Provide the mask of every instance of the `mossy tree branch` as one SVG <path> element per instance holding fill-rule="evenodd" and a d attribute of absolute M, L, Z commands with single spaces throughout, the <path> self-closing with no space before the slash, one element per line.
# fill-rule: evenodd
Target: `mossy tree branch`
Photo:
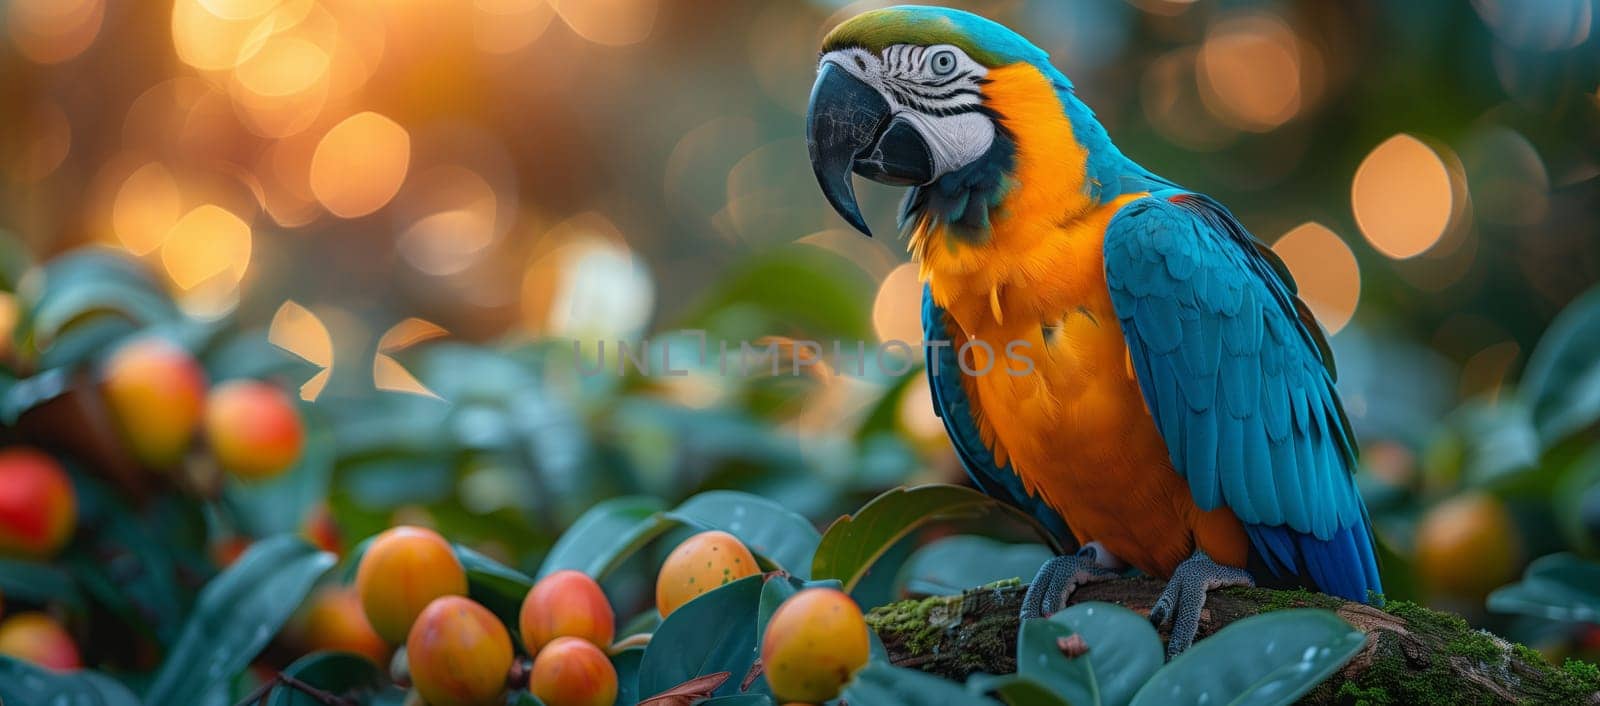
<path fill-rule="evenodd" d="M 1305 697 L 1303 704 L 1461 704 L 1548 703 L 1600 705 L 1600 671 L 1588 663 L 1570 662 L 1561 668 L 1550 665 L 1535 651 L 1470 627 L 1461 618 L 1400 601 L 1379 608 L 1307 592 L 1234 587 L 1210 593 L 1199 631 L 1201 639 L 1233 621 L 1271 610 L 1294 607 L 1312 607 L 1332 610 L 1369 637 L 1363 650 L 1337 674 Z M 882 639 L 893 663 L 960 680 L 977 671 L 998 674 L 1014 672 L 1017 618 L 1025 586 L 1015 581 L 966 591 L 963 595 L 905 601 L 876 609 L 867 617 Z M 1117 603 L 1145 615 L 1161 593 L 1162 583 L 1151 579 L 1135 578 L 1092 584 L 1076 590 L 1071 602 L 1100 601 Z"/>

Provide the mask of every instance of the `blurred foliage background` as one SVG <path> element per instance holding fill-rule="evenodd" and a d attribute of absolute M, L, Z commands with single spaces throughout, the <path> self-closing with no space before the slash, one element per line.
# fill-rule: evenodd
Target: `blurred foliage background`
<path fill-rule="evenodd" d="M 522 569 L 534 568 L 564 528 L 598 500 L 637 493 L 671 503 L 704 488 L 750 489 L 824 524 L 896 483 L 962 477 L 919 376 L 813 366 L 811 375 L 726 375 L 698 347 L 775 337 L 833 342 L 917 341 L 920 287 L 898 240 L 851 233 L 815 192 L 801 125 L 821 35 L 842 18 L 884 3 L 625 0 L 12 0 L 0 3 L 0 226 L 8 231 L 0 315 L 10 379 L 92 362 L 133 327 L 163 326 L 197 352 L 214 378 L 267 374 L 300 391 L 314 433 L 299 469 L 269 486 L 231 487 L 208 525 L 207 545 L 297 528 L 329 507 L 347 546 L 393 522 L 423 523 Z M 1383 544 L 1391 596 L 1425 600 L 1554 651 L 1600 650 L 1600 629 L 1486 613 L 1482 598 L 1544 553 L 1600 553 L 1600 294 L 1582 298 L 1600 279 L 1600 54 L 1593 0 L 1410 2 L 1042 0 L 954 3 L 1010 24 L 1050 52 L 1126 153 L 1157 172 L 1217 197 L 1285 258 L 1338 351 L 1345 401 L 1364 446 L 1363 482 Z M 622 339 L 689 370 L 684 376 L 582 375 L 577 366 Z M 859 588 L 880 600 L 907 586 L 938 584 L 927 559 Z M 898 194 L 863 183 L 868 220 L 889 224 Z M 648 570 L 617 573 L 607 590 L 646 601 Z M 126 288 L 59 299 L 113 279 Z M 107 311 L 133 326 L 85 326 Z"/>

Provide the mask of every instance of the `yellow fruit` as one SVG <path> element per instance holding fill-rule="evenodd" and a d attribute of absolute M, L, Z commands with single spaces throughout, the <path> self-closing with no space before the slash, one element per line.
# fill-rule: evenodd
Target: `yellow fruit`
<path fill-rule="evenodd" d="M 529 690 L 547 706 L 610 706 L 615 701 L 618 689 L 618 677 L 614 667 L 604 652 L 593 644 L 580 638 L 570 637 L 559 637 L 547 644 L 535 659 L 529 679 Z"/>
<path fill-rule="evenodd" d="M 663 617 L 669 615 L 679 607 L 696 597 L 727 583 L 759 573 L 759 569 L 752 554 L 737 538 L 725 532 L 713 530 L 699 533 L 682 542 L 669 554 L 658 575 L 656 589 L 657 607 Z"/>
<path fill-rule="evenodd" d="M 356 587 L 365 613 L 373 629 L 392 645 L 404 642 L 416 617 L 436 598 L 449 595 L 465 595 L 467 591 L 466 575 L 451 546 L 437 533 L 425 528 L 402 526 L 382 532 L 371 543 L 362 558 L 357 572 Z"/>
<path fill-rule="evenodd" d="M 218 385 L 206 399 L 205 426 L 209 446 L 220 466 L 241 479 L 255 481 L 273 478 L 287 470 L 299 460 L 304 444 L 304 430 L 297 408 L 287 394 L 273 385 L 253 380 L 233 380 Z"/>
<path fill-rule="evenodd" d="M 546 644 L 559 637 L 578 637 L 604 649 L 609 646 L 614 636 L 614 613 L 599 584 L 582 572 L 564 569 L 541 579 L 528 593 L 521 607 L 519 625 L 524 645 L 530 654 L 537 654 Z"/>
<path fill-rule="evenodd" d="M 508 631 L 490 611 L 469 599 L 458 596 L 444 596 L 433 601 L 418 615 L 406 641 L 407 659 L 413 685 L 431 706 L 487 706 L 500 703 L 513 659 L 512 647 Z"/>
<path fill-rule="evenodd" d="M 371 626 L 365 615 L 358 593 L 350 587 L 331 587 L 320 590 L 309 603 L 304 616 L 303 628 L 307 647 L 312 650 L 330 650 L 350 652 L 367 657 L 381 667 L 388 667 L 391 651 L 389 645 Z"/>
<path fill-rule="evenodd" d="M 1437 593 L 1461 598 L 1476 599 L 1516 577 L 1519 561 L 1519 537 L 1512 518 L 1502 503 L 1490 494 L 1473 493 L 1449 499 L 1430 509 L 1419 523 L 1416 534 L 1416 569 L 1427 587 Z"/>
<path fill-rule="evenodd" d="M 76 525 L 77 511 L 75 491 L 65 472 L 52 457 L 26 446 L 0 450 L 0 555 L 15 555 L 33 558 L 48 558 L 60 550 L 71 537 Z"/>
<path fill-rule="evenodd" d="M 761 656 L 769 685 L 780 700 L 818 703 L 835 698 L 856 671 L 867 663 L 869 656 L 868 629 L 861 611 L 848 595 L 832 588 L 812 588 L 801 591 L 783 603 L 769 620 L 761 645 Z"/>
<path fill-rule="evenodd" d="M 190 447 L 201 417 L 207 382 L 199 363 L 186 350 L 161 338 L 143 338 L 120 347 L 108 360 L 104 369 L 104 397 L 111 417 L 130 453 L 143 465 L 165 469 L 178 463 Z"/>
<path fill-rule="evenodd" d="M 6 655 L 44 667 L 61 671 L 78 669 L 81 665 L 79 654 L 75 643 L 63 627 L 52 618 L 42 613 L 20 613 L 0 622 L 0 655 Z"/>

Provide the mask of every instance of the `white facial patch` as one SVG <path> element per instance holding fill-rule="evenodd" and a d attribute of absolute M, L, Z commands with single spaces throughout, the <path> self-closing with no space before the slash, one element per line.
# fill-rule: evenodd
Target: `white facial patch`
<path fill-rule="evenodd" d="M 926 143 L 934 161 L 935 179 L 968 165 L 988 151 L 995 138 L 995 123 L 982 110 L 981 82 L 989 70 L 952 45 L 894 45 L 877 54 L 858 48 L 841 49 L 825 54 L 821 62 L 835 64 L 878 91 L 889 104 L 893 118 L 905 121 L 916 129 Z"/>

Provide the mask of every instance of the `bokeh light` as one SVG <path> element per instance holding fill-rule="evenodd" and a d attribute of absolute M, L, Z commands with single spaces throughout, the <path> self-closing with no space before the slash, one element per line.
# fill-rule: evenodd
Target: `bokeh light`
<path fill-rule="evenodd" d="M 409 199 L 405 210 L 424 210 L 429 211 L 409 224 L 400 235 L 397 245 L 402 256 L 417 269 L 430 275 L 447 275 L 463 271 L 485 253 L 501 232 L 497 225 L 499 205 L 494 188 L 476 172 L 457 165 L 441 165 L 414 176 L 407 193 L 416 192 L 415 198 Z"/>
<path fill-rule="evenodd" d="M 1361 278 L 1359 266 L 1349 246 L 1335 233 L 1319 223 L 1307 222 L 1289 231 L 1272 245 L 1272 249 L 1285 263 L 1298 284 L 1300 296 L 1330 335 L 1336 333 L 1348 324 L 1358 305 L 1361 289 Z"/>
<path fill-rule="evenodd" d="M 105 11 L 105 0 L 10 0 L 4 16 L 5 24 L 12 40 L 20 53 L 37 63 L 50 64 L 64 62 L 79 55 L 93 43 L 101 27 Z"/>
<path fill-rule="evenodd" d="M 21 182 L 33 182 L 41 180 L 53 173 L 62 163 L 70 152 L 72 141 L 72 128 L 68 118 L 59 105 L 50 101 L 44 101 L 37 104 L 29 115 L 24 116 L 21 126 L 26 137 L 19 154 L 10 166 L 13 176 Z"/>
<path fill-rule="evenodd" d="M 1212 151 L 1227 146 L 1238 136 L 1238 130 L 1220 121 L 1208 108 L 1201 94 L 1196 63 L 1197 51 L 1192 48 L 1181 48 L 1162 55 L 1151 62 L 1140 81 L 1141 104 L 1147 120 L 1165 138 L 1193 150 Z"/>
<path fill-rule="evenodd" d="M 522 49 L 536 40 L 547 28 L 555 15 L 555 11 L 548 0 L 473 0 L 473 27 L 475 44 L 482 50 L 494 54 L 509 54 Z"/>
<path fill-rule="evenodd" d="M 535 333 L 586 340 L 618 340 L 640 332 L 649 320 L 655 304 L 654 283 L 644 262 L 629 249 L 623 236 L 611 220 L 596 212 L 584 212 L 555 225 L 540 238 L 539 247 L 522 277 L 521 308 L 524 325 Z"/>
<path fill-rule="evenodd" d="M 145 255 L 160 247 L 182 213 L 182 194 L 174 177 L 164 165 L 158 162 L 150 162 L 140 167 L 127 177 L 118 190 L 113 203 L 112 220 L 113 230 L 123 247 L 136 255 Z"/>
<path fill-rule="evenodd" d="M 332 214 L 345 218 L 353 218 L 369 214 L 383 207 L 398 192 L 407 172 L 410 156 L 410 137 L 406 130 L 393 120 L 374 112 L 363 112 L 351 116 L 333 127 L 321 138 L 310 163 L 310 187 L 320 203 Z"/>
<path fill-rule="evenodd" d="M 258 50 L 273 28 L 273 19 L 256 16 L 240 17 L 225 16 L 214 11 L 211 6 L 230 5 L 234 3 L 216 3 L 199 0 L 174 0 L 171 21 L 172 41 L 179 59 L 194 68 L 206 71 L 217 71 L 229 69 L 250 58 Z M 276 3 L 259 3 L 263 5 L 276 5 Z"/>
<path fill-rule="evenodd" d="M 372 370 L 375 389 L 412 394 L 439 399 L 438 395 L 421 382 L 391 354 L 425 341 L 439 338 L 449 334 L 443 327 L 423 319 L 412 317 L 397 323 L 380 336 Z"/>
<path fill-rule="evenodd" d="M 1592 0 L 1473 0 L 1472 5 L 1499 40 L 1515 48 L 1543 51 L 1556 51 L 1575 47 L 1583 43 L 1590 35 L 1594 21 L 1595 6 Z"/>
<path fill-rule="evenodd" d="M 1550 178 L 1545 163 L 1538 152 L 1525 136 L 1506 126 L 1484 125 L 1476 127 L 1461 144 L 1461 159 L 1472 194 L 1474 218 L 1494 224 L 1524 226 L 1536 224 L 1544 220 L 1549 211 Z"/>
<path fill-rule="evenodd" d="M 161 244 L 161 260 L 172 282 L 182 289 L 192 289 L 219 275 L 235 284 L 243 278 L 249 266 L 252 243 L 251 226 L 237 215 L 216 204 L 204 204 L 189 211 L 172 226 Z"/>
<path fill-rule="evenodd" d="M 280 305 L 272 319 L 268 331 L 269 342 L 320 368 L 319 372 L 301 386 L 300 392 L 303 400 L 315 401 L 330 378 L 334 363 L 334 349 L 332 337 L 327 327 L 315 314 L 296 302 L 289 300 Z"/>
<path fill-rule="evenodd" d="M 1200 94 L 1207 106 L 1221 119 L 1234 127 L 1255 132 L 1269 131 L 1294 118 L 1314 96 L 1312 90 L 1320 79 L 1320 61 L 1313 49 L 1301 43 L 1292 29 L 1281 19 L 1267 15 L 1249 15 L 1222 20 L 1211 26 L 1199 51 L 1197 61 Z"/>
<path fill-rule="evenodd" d="M 1459 164 L 1453 157 L 1447 158 L 1413 135 L 1398 134 L 1378 145 L 1361 163 L 1354 176 L 1351 199 L 1355 217 L 1362 233 L 1375 248 L 1391 258 L 1404 259 L 1424 253 L 1436 244 L 1446 232 L 1458 207 L 1457 192 L 1464 190 L 1464 181 Z"/>
<path fill-rule="evenodd" d="M 906 263 L 897 267 L 882 280 L 873 304 L 872 315 L 874 330 L 880 342 L 896 341 L 914 345 L 922 340 L 921 309 L 923 286 L 918 277 L 918 266 L 914 263 Z"/>
<path fill-rule="evenodd" d="M 654 25 L 659 8 L 659 0 L 549 0 L 566 24 L 575 32 L 589 41 L 607 45 L 620 46 L 641 42 L 649 36 Z"/>

